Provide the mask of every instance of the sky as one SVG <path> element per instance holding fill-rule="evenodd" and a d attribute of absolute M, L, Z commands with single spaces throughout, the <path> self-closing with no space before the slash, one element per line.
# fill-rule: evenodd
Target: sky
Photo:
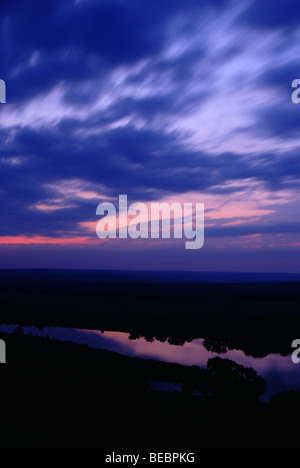
<path fill-rule="evenodd" d="M 0 78 L 6 81 L 6 104 L 0 104 L 0 268 L 88 268 L 111 269 L 276 272 L 300 272 L 300 254 L 299 189 L 300 107 L 291 101 L 292 81 L 300 77 L 300 5 L 299 0 L 153 0 L 2 0 L 0 4 Z M 184 239 L 99 239 L 96 234 L 96 207 L 103 202 L 116 203 L 119 194 L 127 194 L 129 202 L 189 202 L 205 204 L 205 243 L 200 250 L 185 250 Z"/>

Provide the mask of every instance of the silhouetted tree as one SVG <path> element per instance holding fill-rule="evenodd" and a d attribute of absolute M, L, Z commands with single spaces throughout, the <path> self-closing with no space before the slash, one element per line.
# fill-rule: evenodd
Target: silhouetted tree
<path fill-rule="evenodd" d="M 200 391 L 205 395 L 209 395 L 221 399 L 229 400 L 233 402 L 243 401 L 246 400 L 256 402 L 260 395 L 264 393 L 266 382 L 262 377 L 258 376 L 256 371 L 251 368 L 247 368 L 228 359 L 222 359 L 218 357 L 207 360 L 206 377 L 199 386 Z"/>
<path fill-rule="evenodd" d="M 186 342 L 184 338 L 178 337 L 169 337 L 167 341 L 168 341 L 169 344 L 179 346 L 183 346 L 185 343 Z"/>
<path fill-rule="evenodd" d="M 213 352 L 220 354 L 223 354 L 227 352 L 228 350 L 226 343 L 220 340 L 211 338 L 207 338 L 203 341 L 203 345 L 208 351 Z"/>

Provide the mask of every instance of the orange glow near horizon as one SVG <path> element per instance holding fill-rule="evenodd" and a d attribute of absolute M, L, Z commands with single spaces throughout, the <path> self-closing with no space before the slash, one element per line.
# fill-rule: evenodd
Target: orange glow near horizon
<path fill-rule="evenodd" d="M 71 245 L 84 244 L 89 242 L 92 240 L 88 237 L 61 238 L 37 236 L 30 237 L 28 236 L 0 236 L 0 245 L 6 244 L 15 245 L 45 244 L 66 245 Z"/>

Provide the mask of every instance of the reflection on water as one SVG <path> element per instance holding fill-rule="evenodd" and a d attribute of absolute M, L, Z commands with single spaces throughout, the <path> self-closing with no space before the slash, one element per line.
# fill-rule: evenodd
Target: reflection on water
<path fill-rule="evenodd" d="M 242 350 L 229 350 L 224 354 L 219 355 L 218 353 L 209 351 L 203 346 L 204 339 L 198 339 L 185 343 L 181 346 L 169 344 L 167 341 L 161 342 L 154 339 L 151 343 L 143 338 L 139 338 L 134 340 L 130 339 L 128 333 L 76 329 L 53 327 L 45 327 L 41 330 L 35 327 L 22 327 L 23 333 L 27 334 L 31 333 L 36 336 L 54 338 L 58 340 L 74 342 L 87 345 L 93 348 L 97 348 L 117 352 L 126 356 L 137 357 L 187 365 L 197 365 L 201 367 L 206 367 L 208 359 L 218 356 L 227 358 L 246 367 L 251 367 L 266 380 L 267 386 L 264 399 L 268 399 L 274 394 L 280 391 L 294 389 L 300 391 L 300 363 L 298 366 L 292 363 L 290 356 L 282 356 L 278 354 L 271 354 L 262 358 L 255 358 L 250 356 L 246 356 Z M 16 325 L 0 325 L 0 332 L 12 333 L 15 332 Z"/>

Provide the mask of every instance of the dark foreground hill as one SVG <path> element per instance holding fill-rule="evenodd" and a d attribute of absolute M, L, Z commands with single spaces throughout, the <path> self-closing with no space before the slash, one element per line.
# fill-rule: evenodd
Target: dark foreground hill
<path fill-rule="evenodd" d="M 259 397 L 264 390 L 264 380 L 253 371 L 228 360 L 216 358 L 209 361 L 206 369 L 202 369 L 130 358 L 106 351 L 89 349 L 85 346 L 19 334 L 3 335 L 10 351 L 8 364 L 0 365 L 1 410 L 0 447 L 94 447 L 116 449 L 133 447 L 183 450 L 187 448 L 218 447 L 298 447 L 297 421 L 300 415 L 300 395 L 295 391 L 274 396 L 269 404 L 259 402 Z M 182 382 L 182 391 L 173 393 L 156 392 L 150 386 L 152 379 Z"/>

